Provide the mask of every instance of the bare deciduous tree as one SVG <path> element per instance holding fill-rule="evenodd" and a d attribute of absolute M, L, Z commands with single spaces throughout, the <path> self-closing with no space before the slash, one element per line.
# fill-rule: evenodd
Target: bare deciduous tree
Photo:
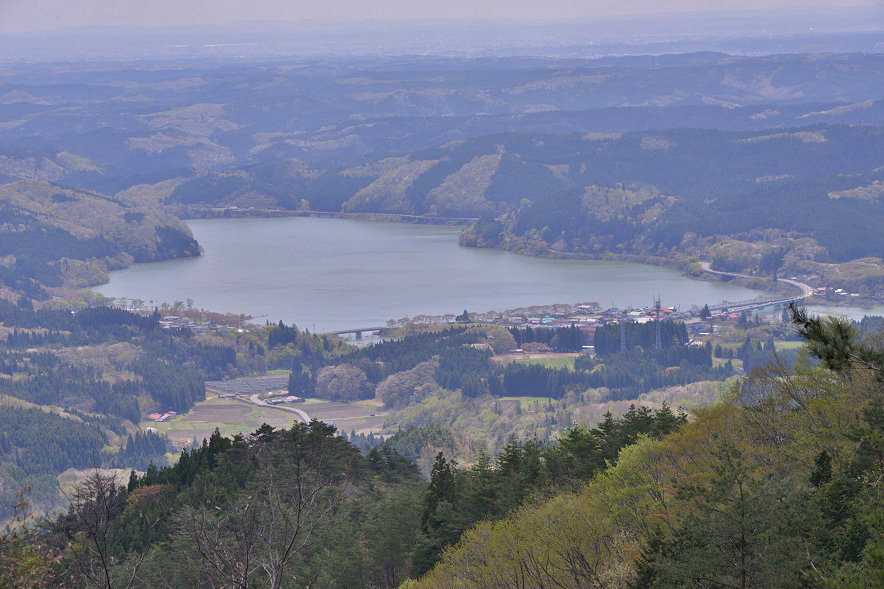
<path fill-rule="evenodd" d="M 112 538 L 114 531 L 114 520 L 125 508 L 125 493 L 117 483 L 116 476 L 102 473 L 97 467 L 83 482 L 76 486 L 72 493 L 66 496 L 70 503 L 69 516 L 64 531 L 77 571 L 89 585 L 103 589 L 130 589 L 135 584 L 146 550 L 135 552 L 128 572 L 122 580 L 117 580 L 113 572 L 118 563 L 112 553 Z M 147 533 L 158 524 L 162 516 L 158 516 L 150 521 L 144 522 L 143 530 Z M 144 518 L 144 513 L 139 511 L 139 517 Z"/>
<path fill-rule="evenodd" d="M 341 453 L 334 448 L 341 440 L 321 429 L 329 426 L 315 422 L 272 435 L 276 438 L 273 444 L 253 443 L 249 449 L 259 465 L 258 475 L 241 494 L 232 499 L 185 510 L 179 521 L 180 530 L 196 549 L 203 564 L 203 573 L 212 587 L 236 587 L 242 589 L 253 586 L 260 577 L 269 589 L 283 589 L 285 582 L 295 576 L 290 566 L 297 556 L 319 543 L 340 518 L 342 504 L 348 492 L 347 470 L 350 464 L 340 461 Z M 310 585 L 305 578 L 298 585 Z"/>

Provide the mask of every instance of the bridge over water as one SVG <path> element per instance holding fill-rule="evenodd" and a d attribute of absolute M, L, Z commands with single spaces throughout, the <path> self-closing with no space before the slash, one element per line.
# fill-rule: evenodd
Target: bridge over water
<path fill-rule="evenodd" d="M 341 335 L 353 333 L 356 337 L 356 339 L 361 339 L 363 332 L 373 332 L 382 330 L 387 328 L 387 326 L 382 326 L 378 327 L 367 327 L 347 329 L 335 331 L 324 332 L 322 335 Z"/>
<path fill-rule="evenodd" d="M 769 298 L 762 296 L 757 297 L 753 299 L 735 302 L 725 301 L 715 305 L 709 305 L 709 311 L 734 312 L 738 312 L 755 310 L 767 307 L 785 306 L 790 303 L 803 301 L 808 296 L 803 294 L 798 296 L 774 298 Z"/>
<path fill-rule="evenodd" d="M 725 301 L 714 306 L 709 306 L 710 311 L 721 311 L 738 312 L 754 310 L 766 307 L 784 306 L 792 302 L 800 302 L 813 294 L 813 289 L 809 286 L 796 280 L 780 278 L 780 282 L 792 285 L 800 290 L 802 294 L 793 296 L 767 297 L 763 295 L 750 300 L 734 302 Z M 754 278 L 751 276 L 737 273 L 712 270 L 710 262 L 701 262 L 700 265 L 703 270 L 710 273 L 725 276 L 745 278 Z"/>

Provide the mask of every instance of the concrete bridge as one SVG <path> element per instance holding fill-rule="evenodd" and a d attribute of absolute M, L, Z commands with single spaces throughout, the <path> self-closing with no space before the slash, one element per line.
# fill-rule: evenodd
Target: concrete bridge
<path fill-rule="evenodd" d="M 356 337 L 356 339 L 362 339 L 362 332 L 373 332 L 382 330 L 387 328 L 387 326 L 381 326 L 379 327 L 368 327 L 348 329 L 333 331 L 325 332 L 320 335 L 341 335 L 353 333 Z"/>
<path fill-rule="evenodd" d="M 801 302 L 807 295 L 799 295 L 799 296 L 775 298 L 771 299 L 763 297 L 744 301 L 734 302 L 724 301 L 716 305 L 709 305 L 709 311 L 717 311 L 738 312 L 755 310 L 767 307 L 784 306 L 793 302 Z"/>
<path fill-rule="evenodd" d="M 799 289 L 802 294 L 793 296 L 766 297 L 762 295 L 754 299 L 736 302 L 724 301 L 716 306 L 709 306 L 710 311 L 718 310 L 723 311 L 738 312 L 758 309 L 770 306 L 785 305 L 792 302 L 799 302 L 811 296 L 814 291 L 810 286 L 795 280 L 780 278 L 779 282 L 786 283 Z M 758 277 L 743 274 L 712 270 L 710 262 L 700 262 L 700 266 L 704 271 L 718 275 L 753 279 Z"/>

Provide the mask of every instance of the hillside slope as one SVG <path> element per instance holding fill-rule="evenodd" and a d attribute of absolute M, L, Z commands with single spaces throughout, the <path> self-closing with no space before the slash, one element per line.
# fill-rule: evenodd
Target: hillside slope
<path fill-rule="evenodd" d="M 43 287 L 76 287 L 100 283 L 107 280 L 106 272 L 111 269 L 123 267 L 133 262 L 147 262 L 200 254 L 199 246 L 186 226 L 173 216 L 156 210 L 150 210 L 96 193 L 68 188 L 42 180 L 24 180 L 0 186 L 0 261 L 0 281 L 7 288 L 41 300 L 49 297 Z"/>

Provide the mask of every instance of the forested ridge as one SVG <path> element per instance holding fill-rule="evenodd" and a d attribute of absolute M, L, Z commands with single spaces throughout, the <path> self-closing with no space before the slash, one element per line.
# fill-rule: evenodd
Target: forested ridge
<path fill-rule="evenodd" d="M 35 300 L 45 300 L 51 297 L 46 289 L 66 286 L 81 287 L 107 281 L 107 271 L 124 267 L 133 261 L 144 262 L 199 255 L 199 246 L 186 226 L 173 216 L 130 203 L 120 203 L 100 194 L 77 190 L 47 182 L 23 182 L 0 185 L 0 255 L 8 260 L 0 266 L 0 286 Z"/>
<path fill-rule="evenodd" d="M 731 365 L 713 366 L 711 346 L 691 347 L 684 324 L 665 321 L 661 323 L 666 345 L 661 350 L 654 349 L 654 324 L 630 324 L 625 350 L 620 354 L 619 327 L 613 323 L 599 328 L 600 353 L 595 360 L 585 357 L 577 358 L 573 370 L 512 362 L 502 365 L 491 360 L 494 354 L 512 351 L 518 343 L 549 343 L 554 350 L 572 352 L 582 350 L 583 338 L 576 326 L 555 328 L 452 327 L 368 345 L 347 354 L 323 359 L 309 353 L 295 356 L 288 392 L 296 395 L 348 400 L 377 397 L 388 407 L 403 406 L 420 402 L 430 391 L 421 385 L 429 385 L 449 391 L 460 390 L 465 398 L 513 396 L 561 399 L 568 393 L 579 393 L 591 388 L 609 388 L 608 400 L 635 399 L 641 393 L 665 386 L 709 380 L 724 380 L 735 374 Z M 326 385 L 334 375 L 341 375 L 341 381 L 330 388 Z M 616 354 L 610 347 L 609 341 L 616 341 Z"/>
<path fill-rule="evenodd" d="M 0 419 L 5 424 L 0 431 L 0 518 L 10 516 L 16 491 L 26 486 L 32 489 L 32 498 L 44 508 L 55 505 L 60 499 L 55 476 L 70 468 L 80 470 L 98 467 L 145 469 L 151 464 L 163 465 L 171 445 L 166 437 L 136 429 L 144 414 L 156 409 L 185 412 L 205 396 L 204 380 L 231 374 L 236 370 L 236 353 L 233 347 L 197 342 L 188 330 L 162 330 L 159 324 L 159 314 L 138 314 L 111 307 L 86 308 L 74 313 L 68 310 L 35 309 L 28 299 L 22 298 L 18 304 L 0 300 L 0 320 L 6 331 L 6 340 L 0 340 Z"/>
<path fill-rule="evenodd" d="M 423 150 L 354 167 L 321 170 L 291 176 L 282 190 L 273 186 L 288 164 L 266 163 L 243 169 L 243 173 L 207 175 L 180 184 L 169 197 L 169 202 L 215 204 L 236 200 L 237 193 L 263 193 L 277 200 L 279 207 L 297 209 L 306 201 L 313 210 L 380 212 L 497 218 L 501 226 L 481 225 L 466 235 L 465 243 L 495 246 L 507 238 L 525 239 L 573 252 L 659 255 L 679 246 L 687 231 L 702 237 L 733 236 L 764 228 L 815 238 L 835 262 L 880 255 L 884 245 L 875 239 L 858 242 L 849 231 L 859 223 L 870 230 L 882 222 L 879 199 L 833 198 L 828 195 L 880 182 L 881 130 L 876 126 L 815 125 L 797 129 L 745 132 L 687 129 L 674 129 L 592 138 L 583 135 L 499 134 Z M 474 187 L 456 193 L 457 182 L 471 182 Z"/>
<path fill-rule="evenodd" d="M 420 439 L 445 443 L 445 432 L 436 425 L 404 431 L 361 453 L 332 427 L 315 421 L 280 431 L 265 425 L 250 435 L 226 438 L 217 433 L 199 447 L 184 451 L 175 465 L 116 481 L 97 473 L 79 488 L 69 512 L 39 527 L 31 525 L 0 545 L 0 579 L 30 579 L 33 587 L 53 586 L 284 587 L 546 587 L 878 587 L 884 578 L 881 490 L 884 362 L 880 331 L 860 333 L 850 323 L 810 318 L 797 311 L 796 322 L 810 352 L 791 367 L 775 360 L 750 374 L 720 403 L 687 416 L 670 410 L 633 407 L 621 417 L 606 416 L 595 428 L 571 427 L 557 442 L 511 440 L 496 456 L 481 454 L 465 469 L 438 453 L 427 483 L 398 449 L 411 455 Z"/>
<path fill-rule="evenodd" d="M 408 152 L 356 158 L 343 164 L 327 162 L 295 166 L 290 160 L 264 162 L 228 171 L 200 175 L 177 185 L 164 202 L 198 214 L 211 206 L 241 206 L 248 198 L 268 209 L 315 210 L 348 213 L 389 213 L 437 217 L 471 217 L 479 219 L 461 235 L 461 245 L 501 248 L 536 256 L 578 255 L 587 257 L 628 256 L 628 260 L 688 266 L 694 259 L 711 259 L 717 269 L 772 275 L 802 275 L 818 286 L 836 284 L 871 299 L 879 296 L 884 280 L 881 262 L 884 244 L 877 229 L 884 221 L 881 196 L 882 168 L 876 156 L 884 147 L 880 125 L 815 124 L 791 129 L 773 128 L 748 132 L 682 128 L 612 134 L 498 133 Z"/>

